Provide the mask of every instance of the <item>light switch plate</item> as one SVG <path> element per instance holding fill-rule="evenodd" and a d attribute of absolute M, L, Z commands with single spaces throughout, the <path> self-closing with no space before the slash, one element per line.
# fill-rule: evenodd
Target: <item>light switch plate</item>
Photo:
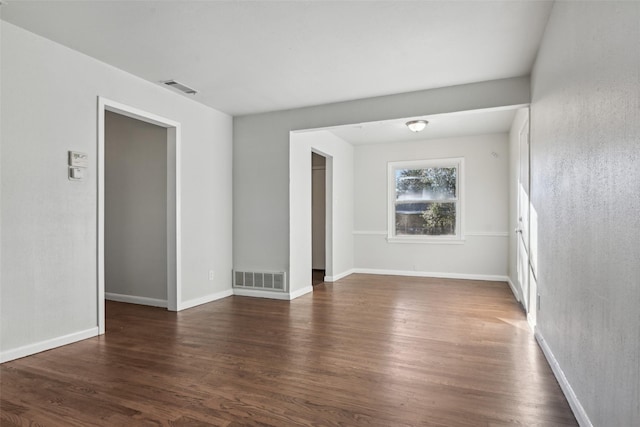
<path fill-rule="evenodd" d="M 88 154 L 80 152 L 73 151 L 69 151 L 68 154 L 69 155 L 68 160 L 68 165 L 74 167 L 84 167 L 84 168 L 88 167 Z"/>
<path fill-rule="evenodd" d="M 80 181 L 84 179 L 85 175 L 85 168 L 71 167 L 71 165 L 68 169 L 68 176 L 69 180 L 76 181 Z"/>

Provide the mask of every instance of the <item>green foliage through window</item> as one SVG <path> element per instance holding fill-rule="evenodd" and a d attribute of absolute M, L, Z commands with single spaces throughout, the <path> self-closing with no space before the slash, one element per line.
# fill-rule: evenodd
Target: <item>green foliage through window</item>
<path fill-rule="evenodd" d="M 457 167 L 429 167 L 418 169 L 395 169 L 396 198 L 395 205 L 395 217 L 396 235 L 456 235 Z"/>
<path fill-rule="evenodd" d="M 417 199 L 433 200 L 456 197 L 457 169 L 454 167 L 442 168 L 432 167 L 434 168 L 414 169 L 402 169 L 396 170 L 396 187 L 397 199 L 401 199 L 403 196 L 420 195 Z"/>

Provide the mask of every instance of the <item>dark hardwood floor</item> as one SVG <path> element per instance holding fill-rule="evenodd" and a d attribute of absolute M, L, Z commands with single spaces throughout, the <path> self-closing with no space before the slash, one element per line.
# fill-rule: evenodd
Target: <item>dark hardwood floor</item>
<path fill-rule="evenodd" d="M 381 276 L 353 275 L 334 284 L 319 284 L 312 293 L 290 302 L 243 297 L 231 297 L 178 313 L 149 307 L 107 302 L 107 335 L 0 365 L 0 417 L 2 426 L 132 426 L 297 426 L 560 426 L 578 425 L 518 306 L 505 283 Z"/>

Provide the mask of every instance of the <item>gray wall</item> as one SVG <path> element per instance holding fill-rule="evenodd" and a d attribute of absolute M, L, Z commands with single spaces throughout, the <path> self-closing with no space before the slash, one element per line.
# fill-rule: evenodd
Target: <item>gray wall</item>
<path fill-rule="evenodd" d="M 555 356 L 592 423 L 597 426 L 638 426 L 640 421 L 640 246 L 638 239 L 640 228 L 640 2 L 556 2 L 550 18 L 532 76 L 532 202 L 539 215 L 538 285 L 541 296 L 538 329 Z"/>
<path fill-rule="evenodd" d="M 105 113 L 105 293 L 148 298 L 167 301 L 167 129 L 111 112 Z"/>
<path fill-rule="evenodd" d="M 182 124 L 181 174 L 182 222 L 182 301 L 195 300 L 231 290 L 231 169 L 232 121 L 231 117 L 163 88 L 3 21 L 1 27 L 2 70 L 1 165 L 2 247 L 0 301 L 0 359 L 26 354 L 66 340 L 78 339 L 97 332 L 97 97 L 101 96 L 178 122 Z M 90 164 L 85 182 L 72 182 L 67 179 L 67 150 L 75 150 L 88 153 Z M 214 282 L 207 279 L 210 268 L 216 271 Z"/>
<path fill-rule="evenodd" d="M 243 271 L 289 271 L 289 134 L 291 130 L 309 129 L 346 124 L 494 107 L 526 104 L 530 101 L 529 78 L 523 77 L 450 87 L 306 108 L 239 117 L 234 118 L 233 172 L 234 180 L 234 217 L 233 221 L 234 251 L 234 268 Z M 269 250 L 265 250 L 265 241 L 269 246 Z"/>

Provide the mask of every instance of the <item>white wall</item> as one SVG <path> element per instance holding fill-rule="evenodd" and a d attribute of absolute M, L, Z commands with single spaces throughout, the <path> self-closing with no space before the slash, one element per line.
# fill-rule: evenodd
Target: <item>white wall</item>
<path fill-rule="evenodd" d="M 232 118 L 170 91 L 2 21 L 1 38 L 2 65 L 1 176 L 2 235 L 0 357 L 5 360 L 94 334 L 97 330 L 97 198 L 96 167 L 97 135 L 97 97 L 102 96 L 182 123 L 182 223 L 182 303 L 198 302 L 231 292 Z M 84 182 L 70 182 L 67 178 L 67 150 L 83 151 L 89 154 L 88 179 Z M 215 281 L 208 281 L 209 269 L 215 270 Z"/>
<path fill-rule="evenodd" d="M 156 305 L 167 302 L 167 129 L 111 112 L 105 113 L 105 292 L 116 296 L 141 297 L 133 300 L 139 302 L 151 299 Z"/>
<path fill-rule="evenodd" d="M 555 2 L 532 75 L 531 133 L 532 203 L 538 214 L 538 290 L 541 295 L 537 332 L 563 372 L 574 393 L 584 410 L 577 415 L 584 425 L 607 426 L 639 426 L 640 421 L 640 245 L 638 240 L 640 221 L 640 2 Z"/>
<path fill-rule="evenodd" d="M 354 195 L 353 154 L 354 150 L 351 145 L 327 131 L 315 131 L 311 132 L 292 132 L 290 146 L 290 243 L 291 247 L 290 262 L 290 292 L 294 293 L 299 290 L 305 288 L 310 291 L 312 263 L 311 229 L 311 150 L 318 152 L 326 157 L 326 173 L 331 181 L 327 186 L 327 210 L 326 221 L 330 236 L 326 249 L 328 260 L 326 267 L 326 274 L 328 280 L 348 274 L 353 267 L 353 199 Z"/>
<path fill-rule="evenodd" d="M 355 266 L 357 270 L 405 273 L 454 277 L 474 277 L 495 280 L 503 280 L 507 273 L 508 239 L 508 142 L 506 134 L 498 134 L 401 143 L 363 145 L 355 146 Z M 450 158 L 464 157 L 464 196 L 463 203 L 465 227 L 465 241 L 460 244 L 442 243 L 400 243 L 387 241 L 388 188 L 387 175 L 387 163 L 396 161 Z"/>
<path fill-rule="evenodd" d="M 523 291 L 519 285 L 517 274 L 517 241 L 518 235 L 514 232 L 518 225 L 518 189 L 520 152 L 519 141 L 520 131 L 529 114 L 528 109 L 524 108 L 517 111 L 511 126 L 509 134 L 509 226 L 508 224 L 509 238 L 508 275 L 511 282 L 516 288 L 516 297 L 519 301 L 523 302 Z"/>
<path fill-rule="evenodd" d="M 233 170 L 234 182 L 234 219 L 233 223 L 234 243 L 234 268 L 243 271 L 288 271 L 290 251 L 289 226 L 289 134 L 291 130 L 314 129 L 338 125 L 469 110 L 528 104 L 530 100 L 528 78 L 524 77 L 471 84 L 306 108 L 238 117 L 234 118 Z M 269 250 L 264 251 L 264 242 L 269 242 Z"/>

